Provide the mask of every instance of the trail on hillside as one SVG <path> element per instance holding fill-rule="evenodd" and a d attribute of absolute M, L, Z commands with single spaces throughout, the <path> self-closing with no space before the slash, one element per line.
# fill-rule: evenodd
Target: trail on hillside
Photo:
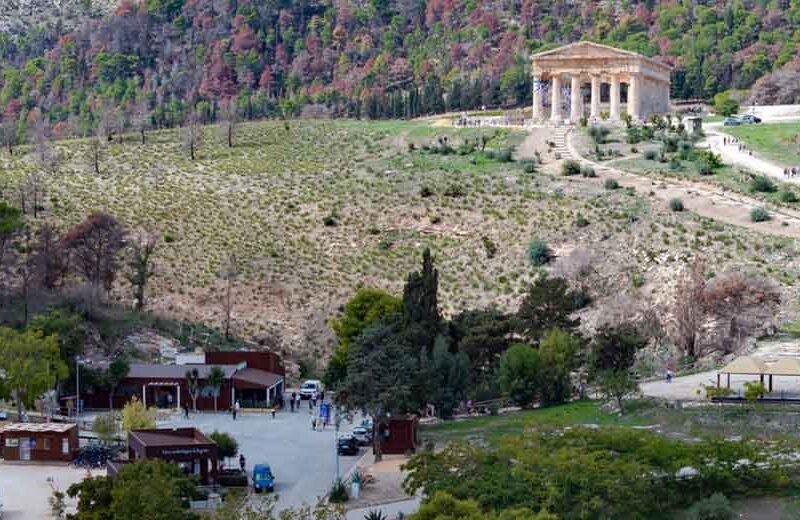
<path fill-rule="evenodd" d="M 602 184 L 609 178 L 615 179 L 624 187 L 632 187 L 638 191 L 666 204 L 673 198 L 680 198 L 687 209 L 701 216 L 753 230 L 762 233 L 795 238 L 800 238 L 800 212 L 782 208 L 769 208 L 773 217 L 771 221 L 757 223 L 750 221 L 750 212 L 753 208 L 768 206 L 763 202 L 748 196 L 725 191 L 721 188 L 709 184 L 677 179 L 658 179 L 648 176 L 631 173 L 582 157 L 574 145 L 571 131 L 567 138 L 567 146 L 573 159 L 593 166 L 597 174 L 597 178 L 571 177 L 576 182 Z M 520 159 L 532 159 L 534 150 L 540 149 L 536 146 L 553 133 L 553 129 L 538 128 L 531 130 L 525 141 L 518 149 L 517 154 Z M 561 160 L 545 164 L 544 170 L 559 176 Z"/>

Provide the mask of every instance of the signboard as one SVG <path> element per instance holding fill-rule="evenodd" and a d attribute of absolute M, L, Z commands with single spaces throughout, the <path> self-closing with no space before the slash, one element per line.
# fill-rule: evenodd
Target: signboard
<path fill-rule="evenodd" d="M 195 448 L 168 448 L 161 451 L 162 456 L 209 456 L 209 448 L 203 448 L 197 447 Z"/>

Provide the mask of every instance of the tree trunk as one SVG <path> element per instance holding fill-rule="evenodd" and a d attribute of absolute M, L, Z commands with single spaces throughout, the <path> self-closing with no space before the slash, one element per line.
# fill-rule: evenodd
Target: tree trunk
<path fill-rule="evenodd" d="M 228 128 L 228 145 L 229 147 L 233 147 L 233 128 L 232 124 L 229 123 Z"/>
<path fill-rule="evenodd" d="M 193 411 L 197 413 L 196 402 L 197 397 L 193 395 L 192 397 L 193 407 Z"/>
<path fill-rule="evenodd" d="M 141 144 L 144 145 L 145 143 L 145 131 L 143 127 L 142 129 L 140 129 L 141 140 Z"/>
<path fill-rule="evenodd" d="M 217 400 L 218 398 L 215 392 L 214 399 L 214 406 L 215 414 L 218 410 L 217 405 Z"/>
<path fill-rule="evenodd" d="M 23 411 L 22 403 L 21 399 L 17 390 L 14 390 L 13 393 L 17 411 L 17 420 L 18 422 L 22 422 L 22 409 Z"/>
<path fill-rule="evenodd" d="M 113 389 L 111 389 L 109 393 L 109 411 L 113 410 L 113 401 L 114 393 L 115 393 Z"/>
<path fill-rule="evenodd" d="M 374 458 L 374 462 L 377 463 L 382 461 L 382 450 L 380 434 L 380 423 L 378 418 L 373 416 L 373 442 Z"/>

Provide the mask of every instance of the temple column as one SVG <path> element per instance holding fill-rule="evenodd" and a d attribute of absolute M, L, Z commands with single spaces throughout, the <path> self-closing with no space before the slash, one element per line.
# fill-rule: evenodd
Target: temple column
<path fill-rule="evenodd" d="M 563 122 L 563 116 L 561 110 L 561 85 L 560 76 L 556 74 L 552 77 L 551 94 L 551 120 L 555 123 L 559 123 Z"/>
<path fill-rule="evenodd" d="M 541 89 L 542 85 L 540 75 L 533 75 L 533 101 L 532 118 L 534 122 L 539 121 L 543 119 L 543 102 Z"/>
<path fill-rule="evenodd" d="M 581 89 L 581 83 L 580 76 L 574 73 L 571 77 L 571 101 L 570 120 L 574 123 L 578 123 L 583 115 Z"/>
<path fill-rule="evenodd" d="M 641 121 L 640 110 L 641 107 L 640 100 L 642 84 L 642 79 L 637 75 L 631 75 L 629 83 L 628 94 L 628 102 L 627 111 L 634 121 Z"/>
<path fill-rule="evenodd" d="M 619 76 L 615 75 L 611 77 L 610 90 L 610 111 L 609 116 L 611 120 L 619 121 L 620 117 L 620 80 Z"/>
<path fill-rule="evenodd" d="M 600 104 L 601 78 L 596 75 L 591 75 L 591 108 L 590 115 L 591 119 L 596 120 L 600 119 Z"/>

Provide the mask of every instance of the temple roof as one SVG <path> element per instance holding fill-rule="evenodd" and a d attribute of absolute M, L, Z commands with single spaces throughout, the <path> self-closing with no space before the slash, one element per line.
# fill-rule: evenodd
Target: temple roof
<path fill-rule="evenodd" d="M 553 49 L 534 54 L 531 58 L 535 61 L 543 58 L 546 61 L 561 59 L 579 59 L 596 58 L 600 59 L 607 58 L 633 58 L 644 61 L 657 67 L 667 71 L 671 70 L 670 66 L 652 58 L 630 51 L 610 46 L 587 41 L 580 41 Z"/>

